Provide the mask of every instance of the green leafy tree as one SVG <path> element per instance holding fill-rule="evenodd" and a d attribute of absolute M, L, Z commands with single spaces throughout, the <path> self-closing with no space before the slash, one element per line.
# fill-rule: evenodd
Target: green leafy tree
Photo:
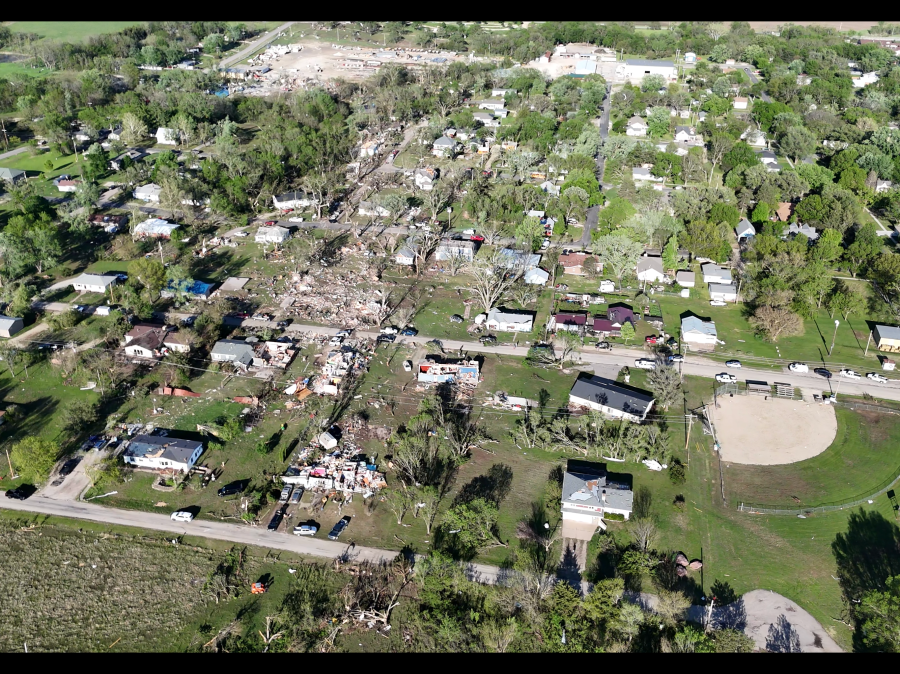
<path fill-rule="evenodd" d="M 627 321 L 622 324 L 621 329 L 621 337 L 626 343 L 635 338 L 635 330 L 633 326 L 630 321 Z"/>
<path fill-rule="evenodd" d="M 727 628 L 714 631 L 712 635 L 716 653 L 750 653 L 754 651 L 756 647 L 754 640 L 742 631 L 735 629 Z"/>
<path fill-rule="evenodd" d="M 154 258 L 139 258 L 129 263 L 129 269 L 130 275 L 144 286 L 153 298 L 165 287 L 167 280 L 166 270 L 163 264 L 158 260 Z"/>
<path fill-rule="evenodd" d="M 490 501 L 479 497 L 465 503 L 461 503 L 453 506 L 446 511 L 442 519 L 441 528 L 448 546 L 459 558 L 471 558 L 478 550 L 487 546 L 504 545 L 499 539 L 496 532 L 496 528 L 498 513 L 496 505 Z"/>
<path fill-rule="evenodd" d="M 843 238 L 839 231 L 831 229 L 827 229 L 822 231 L 815 244 L 814 249 L 815 258 L 827 264 L 830 264 L 839 259 L 843 252 L 842 240 Z"/>
<path fill-rule="evenodd" d="M 770 207 L 767 203 L 760 201 L 754 209 L 751 215 L 751 221 L 755 224 L 762 224 L 768 222 L 770 215 Z"/>
<path fill-rule="evenodd" d="M 20 475 L 34 483 L 40 483 L 48 477 L 57 460 L 60 449 L 57 443 L 38 436 L 28 436 L 15 444 L 11 451 L 11 459 Z"/>
<path fill-rule="evenodd" d="M 886 579 L 884 591 L 872 590 L 863 595 L 858 605 L 854 609 L 854 615 L 859 625 L 863 643 L 872 650 L 895 653 L 900 652 L 900 576 L 893 576 Z"/>
<path fill-rule="evenodd" d="M 515 237 L 518 243 L 527 249 L 536 252 L 540 247 L 542 242 L 544 229 L 540 222 L 540 218 L 533 216 L 527 216 L 515 229 Z"/>
<path fill-rule="evenodd" d="M 819 190 L 825 185 L 834 182 L 834 172 L 827 168 L 814 164 L 800 163 L 795 169 L 796 173 L 808 184 L 811 190 Z"/>
<path fill-rule="evenodd" d="M 678 264 L 678 247 L 677 234 L 673 234 L 668 240 L 662 252 L 662 259 L 665 269 L 670 270 L 676 269 Z"/>
<path fill-rule="evenodd" d="M 670 128 L 671 117 L 669 110 L 663 107 L 653 107 L 650 112 L 647 119 L 648 128 L 648 132 L 651 137 L 660 137 L 667 134 Z"/>
<path fill-rule="evenodd" d="M 637 263 L 639 257 L 643 251 L 643 245 L 624 235 L 618 234 L 592 236 L 592 244 L 593 250 L 601 262 L 608 266 L 616 277 L 621 288 L 621 280 L 626 271 L 633 269 Z"/>
<path fill-rule="evenodd" d="M 727 169 L 731 169 L 740 166 L 754 166 L 759 164 L 759 159 L 755 151 L 746 143 L 742 141 L 734 144 L 732 148 L 723 155 L 722 160 L 723 166 Z"/>

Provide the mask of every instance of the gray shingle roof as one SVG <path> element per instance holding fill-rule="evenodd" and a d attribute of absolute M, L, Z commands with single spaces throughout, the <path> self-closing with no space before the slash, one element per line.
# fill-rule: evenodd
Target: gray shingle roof
<path fill-rule="evenodd" d="M 695 316 L 689 316 L 682 319 L 681 329 L 683 334 L 690 332 L 695 331 L 708 335 L 717 336 L 715 325 L 714 321 L 704 321 Z"/>
<path fill-rule="evenodd" d="M 183 463 L 187 463 L 195 451 L 203 446 L 202 442 L 169 437 L 144 435 L 137 435 L 130 442 L 124 455 L 134 457 L 155 456 Z"/>
<path fill-rule="evenodd" d="M 630 389 L 623 386 L 612 380 L 597 376 L 591 376 L 577 379 L 571 390 L 570 395 L 606 406 L 616 410 L 642 417 L 650 407 L 654 399 L 651 394 Z"/>
<path fill-rule="evenodd" d="M 626 485 L 608 481 L 607 473 L 601 464 L 577 460 L 569 460 L 563 482 L 562 497 L 562 502 L 574 502 L 582 505 L 598 507 L 607 507 L 620 510 L 633 511 L 633 491 Z M 602 500 L 605 494 L 606 500 Z"/>
<path fill-rule="evenodd" d="M 637 59 L 626 59 L 625 64 L 633 66 L 644 66 L 667 67 L 674 67 L 673 61 Z"/>

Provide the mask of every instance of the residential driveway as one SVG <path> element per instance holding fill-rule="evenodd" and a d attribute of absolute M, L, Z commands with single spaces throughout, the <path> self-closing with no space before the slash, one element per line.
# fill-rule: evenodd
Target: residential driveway
<path fill-rule="evenodd" d="M 53 484 L 60 480 L 58 473 L 51 477 L 46 486 L 38 492 L 38 495 L 50 499 L 61 501 L 77 501 L 85 490 L 90 486 L 91 482 L 86 470 L 100 462 L 106 456 L 106 452 L 89 451 L 85 452 L 79 452 L 76 456 L 83 457 L 70 475 L 61 478 L 61 484 Z M 57 467 L 57 471 L 61 468 L 64 462 L 61 462 Z"/>
<path fill-rule="evenodd" d="M 29 148 L 28 146 L 24 146 L 7 152 L 0 153 L 0 161 L 17 155 L 27 151 Z"/>
<path fill-rule="evenodd" d="M 15 346 L 27 343 L 34 340 L 39 335 L 50 328 L 47 324 L 43 322 L 35 325 L 25 332 L 19 334 L 9 340 L 9 344 Z"/>

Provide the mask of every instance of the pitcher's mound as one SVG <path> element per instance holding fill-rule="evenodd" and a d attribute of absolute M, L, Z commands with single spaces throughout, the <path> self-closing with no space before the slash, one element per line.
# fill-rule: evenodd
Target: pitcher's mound
<path fill-rule="evenodd" d="M 808 404 L 802 401 L 750 395 L 737 395 L 733 397 L 723 396 L 718 398 L 719 408 L 712 410 L 713 420 L 722 460 L 739 464 L 772 465 L 794 463 L 820 454 L 831 445 L 836 436 L 837 424 L 834 410 L 831 405 Z"/>

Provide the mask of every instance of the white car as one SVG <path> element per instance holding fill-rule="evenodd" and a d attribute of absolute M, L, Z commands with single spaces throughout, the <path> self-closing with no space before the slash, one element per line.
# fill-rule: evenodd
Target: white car
<path fill-rule="evenodd" d="M 349 337 L 350 335 L 350 331 L 346 330 L 339 330 L 335 335 L 335 337 Z"/>
<path fill-rule="evenodd" d="M 726 302 L 719 300 L 713 300 L 709 302 L 711 306 L 721 307 L 726 306 Z"/>
<path fill-rule="evenodd" d="M 288 221 L 290 222 L 301 223 L 305 221 L 306 220 L 302 217 L 290 217 Z"/>
<path fill-rule="evenodd" d="M 874 373 L 869 373 L 865 376 L 869 379 L 881 383 L 887 383 L 889 380 L 882 375 L 872 372 Z"/>
<path fill-rule="evenodd" d="M 789 365 L 789 370 L 793 372 L 808 373 L 809 369 L 807 365 L 803 363 L 795 362 Z"/>
<path fill-rule="evenodd" d="M 716 381 L 722 383 L 737 383 L 737 376 L 726 373 L 722 373 L 715 376 Z"/>
<path fill-rule="evenodd" d="M 861 379 L 860 375 L 854 371 L 849 369 L 843 369 L 838 373 L 842 376 L 846 377 L 850 379 Z"/>
<path fill-rule="evenodd" d="M 635 367 L 642 369 L 652 370 L 656 368 L 656 363 L 654 360 L 643 358 L 635 360 Z"/>
<path fill-rule="evenodd" d="M 236 232 L 232 235 L 235 237 L 241 238 L 248 237 L 250 233 L 242 231 L 238 231 L 240 232 Z"/>
<path fill-rule="evenodd" d="M 728 360 L 730 361 L 726 361 L 725 365 L 726 367 L 737 368 L 741 368 L 742 366 L 740 361 L 736 360 Z"/>
<path fill-rule="evenodd" d="M 550 244 L 550 243 L 549 239 L 545 239 L 543 243 L 541 245 L 541 250 L 545 250 L 549 248 Z"/>
<path fill-rule="evenodd" d="M 176 511 L 171 514 L 171 520 L 179 522 L 191 522 L 194 517 L 192 513 L 187 511 Z"/>
<path fill-rule="evenodd" d="M 380 329 L 380 333 L 387 335 L 395 335 L 399 332 L 398 328 L 391 326 L 386 326 Z"/>
<path fill-rule="evenodd" d="M 403 363 L 403 368 L 405 372 L 411 372 L 412 368 L 412 364 L 410 360 L 405 360 Z"/>

